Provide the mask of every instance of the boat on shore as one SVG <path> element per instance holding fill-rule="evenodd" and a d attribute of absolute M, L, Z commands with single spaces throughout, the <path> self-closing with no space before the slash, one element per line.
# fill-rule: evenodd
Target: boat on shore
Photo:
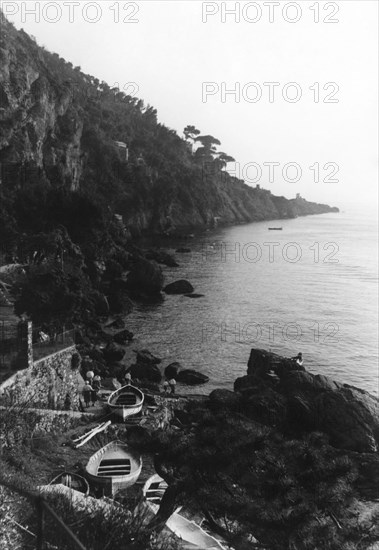
<path fill-rule="evenodd" d="M 157 474 L 155 474 L 148 479 L 145 484 L 143 488 L 143 494 L 150 509 L 155 513 L 158 511 L 162 497 L 166 490 L 168 486 L 165 480 Z"/>
<path fill-rule="evenodd" d="M 108 409 L 124 421 L 129 417 L 138 414 L 142 409 L 144 401 L 144 394 L 137 388 L 130 385 L 126 385 L 115 391 L 108 397 Z"/>
<path fill-rule="evenodd" d="M 281 227 L 269 227 L 268 230 L 274 231 L 274 230 L 278 231 L 284 229 Z"/>
<path fill-rule="evenodd" d="M 183 547 L 187 549 L 220 550 L 224 550 L 227 548 L 218 540 L 209 534 L 193 521 L 189 520 L 179 513 L 180 509 L 177 509 L 166 522 L 166 529 L 184 542 Z M 143 488 L 143 493 L 146 507 L 150 513 L 155 515 L 159 509 L 160 503 L 164 493 L 167 488 L 167 484 L 157 473 L 147 480 Z"/>
<path fill-rule="evenodd" d="M 140 455 L 132 450 L 128 445 L 118 441 L 114 441 L 99 449 L 89 460 L 86 467 L 86 476 L 96 487 L 102 491 L 103 495 L 109 495 L 113 496 L 118 490 L 125 489 L 131 486 L 137 481 L 142 469 L 142 459 Z"/>
<path fill-rule="evenodd" d="M 48 485 L 56 485 L 60 484 L 64 486 L 84 494 L 85 496 L 89 496 L 90 488 L 88 482 L 86 479 L 78 474 L 69 472 L 63 472 L 54 478 Z"/>

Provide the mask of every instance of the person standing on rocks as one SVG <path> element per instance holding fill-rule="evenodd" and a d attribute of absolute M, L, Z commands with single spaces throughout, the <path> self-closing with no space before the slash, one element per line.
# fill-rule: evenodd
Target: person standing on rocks
<path fill-rule="evenodd" d="M 91 396 L 92 406 L 96 406 L 95 405 L 98 399 L 98 390 L 93 387 L 92 386 L 91 392 Z"/>
<path fill-rule="evenodd" d="M 166 379 L 163 384 L 163 389 L 165 394 L 167 394 L 169 387 L 169 383 Z"/>
<path fill-rule="evenodd" d="M 171 392 L 171 394 L 175 394 L 176 381 L 175 378 L 173 378 L 168 381 L 168 382 Z"/>
<path fill-rule="evenodd" d="M 99 391 L 101 387 L 101 378 L 99 374 L 96 374 L 93 379 L 93 381 L 92 386 L 94 390 Z"/>
<path fill-rule="evenodd" d="M 90 384 L 93 380 L 94 376 L 94 372 L 91 370 L 89 370 L 88 372 L 87 370 L 86 377 Z"/>
<path fill-rule="evenodd" d="M 295 360 L 296 364 L 300 366 L 303 366 L 303 359 L 302 354 L 300 351 L 297 356 L 292 359 Z"/>
<path fill-rule="evenodd" d="M 88 408 L 90 404 L 91 399 L 91 395 L 93 390 L 91 386 L 89 381 L 87 380 L 85 383 L 85 384 L 82 391 L 85 404 L 86 407 Z"/>

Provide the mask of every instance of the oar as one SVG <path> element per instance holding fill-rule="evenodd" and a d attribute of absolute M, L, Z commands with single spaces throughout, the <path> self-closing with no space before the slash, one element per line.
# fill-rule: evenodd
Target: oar
<path fill-rule="evenodd" d="M 77 448 L 83 445 L 87 442 L 93 437 L 97 434 L 103 431 L 108 428 L 108 427 L 111 423 L 111 421 L 108 421 L 88 434 L 86 438 L 83 439 L 80 443 L 75 446 L 75 448 Z"/>
<path fill-rule="evenodd" d="M 73 440 L 71 440 L 75 443 L 86 437 L 95 430 L 104 425 L 105 423 L 105 422 L 96 426 L 89 431 L 85 433 L 79 437 Z"/>

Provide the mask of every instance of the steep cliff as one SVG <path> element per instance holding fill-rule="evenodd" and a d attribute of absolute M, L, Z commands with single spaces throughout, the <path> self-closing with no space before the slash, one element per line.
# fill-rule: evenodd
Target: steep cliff
<path fill-rule="evenodd" d="M 18 31 L 2 16 L 0 47 L 0 158 L 3 194 L 8 195 L 23 186 L 43 183 L 49 187 L 83 192 L 95 197 L 114 212 L 122 215 L 131 232 L 152 231 L 156 232 L 209 225 L 217 218 L 224 223 L 235 223 L 332 211 L 328 206 L 290 200 L 275 196 L 265 189 L 254 189 L 226 173 L 217 162 L 217 154 L 200 155 L 194 153 L 190 144 L 164 125 L 158 123 L 156 110 L 136 98 L 128 96 L 74 67 L 70 63 L 40 47 L 23 31 Z M 128 160 L 124 150 L 117 146 L 116 141 L 128 144 Z"/>

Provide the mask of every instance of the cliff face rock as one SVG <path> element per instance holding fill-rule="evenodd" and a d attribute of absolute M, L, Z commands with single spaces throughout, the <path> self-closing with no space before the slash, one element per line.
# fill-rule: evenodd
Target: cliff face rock
<path fill-rule="evenodd" d="M 80 145 L 83 128 L 83 122 L 73 104 L 71 89 L 58 87 L 44 59 L 42 51 L 23 31 L 18 32 L 3 18 L 1 25 L 0 60 L 0 98 L 1 102 L 0 117 L 1 124 L 0 141 L 1 163 L 7 167 L 26 167 L 30 163 L 40 171 L 34 171 L 37 177 L 48 176 L 52 177 L 58 173 L 65 182 L 72 188 L 78 187 L 82 169 Z"/>
<path fill-rule="evenodd" d="M 93 77 L 82 73 L 80 67 L 73 68 L 72 64 L 40 47 L 24 31 L 18 31 L 2 16 L 0 47 L 0 162 L 3 182 L 13 190 L 16 186 L 39 182 L 72 190 L 84 190 L 98 196 L 111 209 L 122 216 L 127 229 L 131 235 L 137 235 L 144 231 L 172 233 L 183 228 L 210 227 L 216 223 L 235 223 L 292 217 L 334 211 L 330 207 L 299 200 L 288 200 L 283 197 L 276 197 L 266 190 L 251 187 L 221 169 L 208 171 L 204 168 L 209 164 L 215 169 L 215 159 L 205 161 L 196 157 L 188 143 L 171 130 L 158 122 L 156 110 L 149 106 L 145 107 L 143 101 L 124 94 Z M 120 141 L 128 144 L 129 159 L 115 144 Z"/>
<path fill-rule="evenodd" d="M 379 448 L 379 400 L 365 391 L 345 384 L 340 384 L 325 376 L 311 374 L 288 359 L 261 349 L 252 349 L 248 364 L 248 375 L 236 380 L 234 389 L 242 396 L 244 407 L 251 416 L 270 425 L 293 428 L 303 431 L 321 431 L 327 433 L 333 445 L 340 448 L 361 452 L 377 452 Z"/>

